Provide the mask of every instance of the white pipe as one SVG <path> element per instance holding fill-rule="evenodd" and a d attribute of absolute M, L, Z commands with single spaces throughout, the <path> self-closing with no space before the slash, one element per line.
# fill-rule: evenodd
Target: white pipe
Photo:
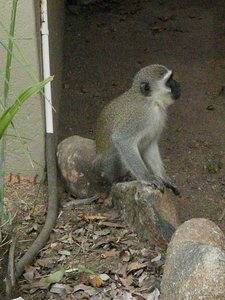
<path fill-rule="evenodd" d="M 48 19 L 47 0 L 40 0 L 41 6 L 41 24 L 42 46 L 42 53 L 43 73 L 44 79 L 45 79 L 50 76 L 50 65 L 49 44 L 49 40 Z M 53 133 L 53 122 L 52 101 L 51 88 L 51 84 L 50 82 L 45 85 L 44 89 L 45 99 L 45 117 L 46 129 L 46 133 Z"/>

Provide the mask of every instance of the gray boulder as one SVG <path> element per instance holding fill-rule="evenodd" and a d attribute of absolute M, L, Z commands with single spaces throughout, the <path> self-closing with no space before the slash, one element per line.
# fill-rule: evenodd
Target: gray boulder
<path fill-rule="evenodd" d="M 173 237 L 168 247 L 161 286 L 161 300 L 187 300 L 185 299 L 196 300 L 198 299 L 207 300 L 225 299 L 225 253 L 224 249 L 225 245 L 225 236 L 216 224 L 209 220 L 200 218 L 198 218 L 187 221 L 178 228 Z"/>

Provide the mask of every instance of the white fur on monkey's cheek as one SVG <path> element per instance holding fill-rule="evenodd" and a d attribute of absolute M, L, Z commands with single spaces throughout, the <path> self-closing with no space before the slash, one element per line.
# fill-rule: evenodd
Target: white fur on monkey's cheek
<path fill-rule="evenodd" d="M 166 81 L 171 77 L 172 73 L 171 69 L 170 71 L 169 69 L 168 72 L 162 80 L 163 83 L 165 84 Z"/>

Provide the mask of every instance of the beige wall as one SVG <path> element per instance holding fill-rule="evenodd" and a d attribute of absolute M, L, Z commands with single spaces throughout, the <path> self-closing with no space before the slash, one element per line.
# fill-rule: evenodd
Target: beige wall
<path fill-rule="evenodd" d="M 44 103 L 41 95 L 35 95 L 24 104 L 15 118 L 14 123 L 21 137 L 25 138 L 26 147 L 30 154 L 34 163 L 32 167 L 21 146 L 18 138 L 14 137 L 15 133 L 11 127 L 7 132 L 7 136 L 6 161 L 6 173 L 11 173 L 15 174 L 19 173 L 31 176 L 38 174 L 40 179 L 42 177 L 45 165 L 45 130 Z M 15 35 L 16 42 L 17 42 L 34 71 L 36 76 L 40 79 L 42 78 L 41 49 L 40 22 L 40 1 L 36 0 L 19 0 L 18 4 Z M 51 74 L 55 76 L 52 86 L 53 104 L 57 111 L 59 101 L 61 96 L 61 70 L 63 33 L 64 5 L 64 1 L 60 0 L 48 0 L 49 16 L 50 46 Z M 9 100 L 11 103 L 15 95 L 33 83 L 29 77 L 13 58 L 11 81 L 12 88 L 10 94 Z M 11 1 L 7 0 L 2 0 L 0 4 L 0 10 L 1 20 L 8 28 L 11 10 Z M 3 72 L 5 68 L 5 51 L 0 46 L 0 68 Z M 0 28 L 0 38 L 7 42 L 7 39 Z M 57 129 L 57 113 L 54 117 L 55 125 L 55 129 Z M 1 78 L 0 83 L 1 92 L 3 87 Z"/>

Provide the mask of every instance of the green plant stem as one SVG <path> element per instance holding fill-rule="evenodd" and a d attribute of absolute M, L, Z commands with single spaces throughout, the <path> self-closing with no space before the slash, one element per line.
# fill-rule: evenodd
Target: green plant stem
<path fill-rule="evenodd" d="M 2 225 L 4 221 L 3 207 L 4 195 L 4 186 L 5 164 L 5 159 L 6 139 L 4 134 L 2 138 L 0 141 L 0 224 Z M 6 80 L 4 82 L 4 97 L 2 102 L 3 106 L 3 109 L 7 108 L 8 102 L 8 98 L 9 86 L 11 71 L 11 64 L 12 56 L 10 52 L 12 53 L 13 45 L 13 41 L 9 39 L 8 42 L 8 46 L 9 52 L 7 52 L 6 66 L 5 75 Z M 10 34 L 13 38 L 14 36 L 15 26 L 15 22 L 17 6 L 17 0 L 13 0 L 12 5 L 11 15 L 10 26 Z M 1 229 L 0 231 L 0 241 L 2 240 Z"/>
<path fill-rule="evenodd" d="M 7 107 L 8 95 L 9 90 L 9 86 L 11 71 L 12 52 L 13 48 L 13 41 L 12 39 L 8 39 L 8 47 L 9 51 L 7 53 L 6 63 L 5 76 L 6 80 L 4 82 L 4 96 L 3 103 L 5 109 Z M 13 0 L 13 4 L 11 12 L 10 31 L 9 30 L 10 35 L 14 38 L 15 24 L 16 15 L 17 5 L 17 1 L 19 0 Z"/>

